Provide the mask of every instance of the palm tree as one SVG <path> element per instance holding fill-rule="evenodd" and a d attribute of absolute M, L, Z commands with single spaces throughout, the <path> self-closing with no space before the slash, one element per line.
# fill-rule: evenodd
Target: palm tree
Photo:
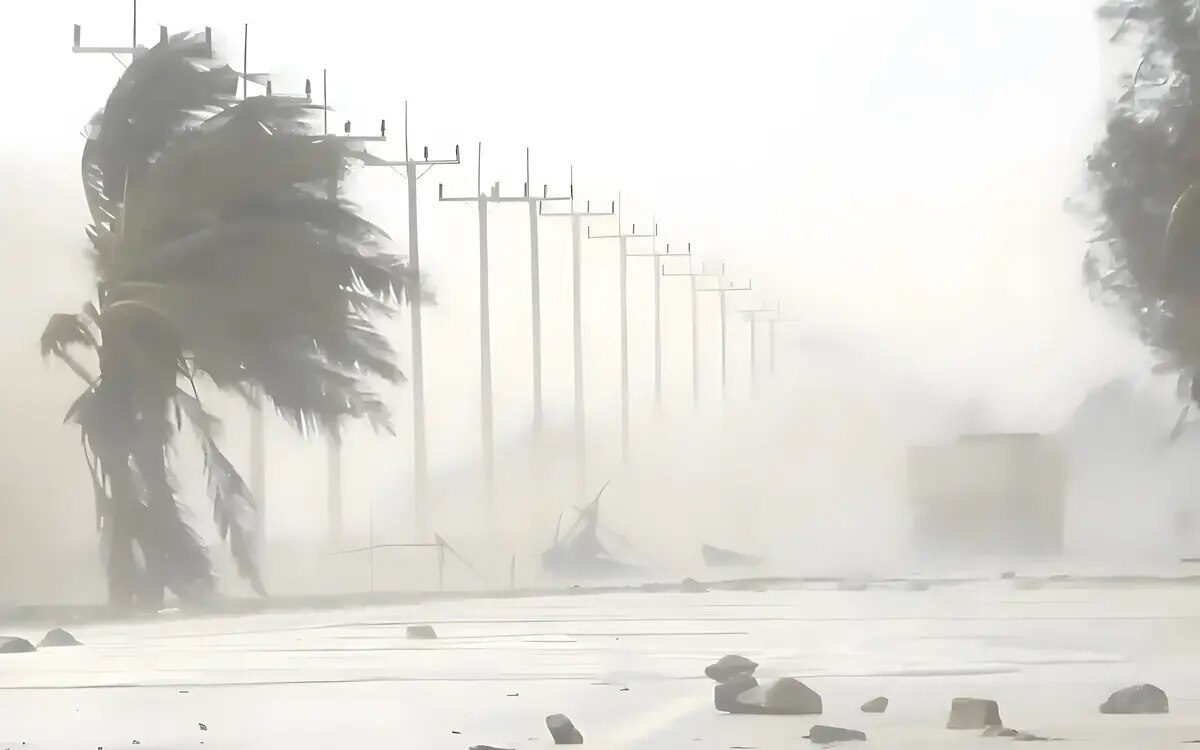
<path fill-rule="evenodd" d="M 99 295 L 77 314 L 54 314 L 41 339 L 42 354 L 61 357 L 88 385 L 67 412 L 67 420 L 79 426 L 105 549 L 110 603 L 158 605 L 166 587 L 187 601 L 215 591 L 212 563 L 198 533 L 176 499 L 171 447 L 193 436 L 204 451 L 208 490 L 218 530 L 229 542 L 240 573 L 264 596 L 254 543 L 257 512 L 247 485 L 217 444 L 218 421 L 201 402 L 197 381 L 251 400 L 263 396 L 304 435 L 326 430 L 335 437 L 344 418 L 367 418 L 376 428 L 389 428 L 389 416 L 373 383 L 402 381 L 391 346 L 371 321 L 397 312 L 412 281 L 402 259 L 387 250 L 387 236 L 341 195 L 329 198 L 325 186 L 348 170 L 355 157 L 343 140 L 312 135 L 309 101 L 267 96 L 235 100 L 237 74 L 202 57 L 204 47 L 194 35 L 178 35 L 134 59 L 91 124 L 83 154 L 84 190 L 92 217 L 88 233 Z"/>

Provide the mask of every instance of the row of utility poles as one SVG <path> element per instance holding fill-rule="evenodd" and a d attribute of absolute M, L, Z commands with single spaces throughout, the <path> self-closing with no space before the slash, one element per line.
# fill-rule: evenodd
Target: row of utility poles
<path fill-rule="evenodd" d="M 627 265 L 629 257 L 645 257 L 653 261 L 654 351 L 654 394 L 657 407 L 662 403 L 662 325 L 661 284 L 664 277 L 684 277 L 690 280 L 692 387 L 694 403 L 700 403 L 698 299 L 700 293 L 715 293 L 719 302 L 722 395 L 728 384 L 726 295 L 752 290 L 750 281 L 741 286 L 727 279 L 724 264 L 702 264 L 698 271 L 692 268 L 690 242 L 684 252 L 672 253 L 669 243 L 659 252 L 657 222 L 639 233 L 637 223 L 624 230 L 619 196 L 606 210 L 593 210 L 590 201 L 577 208 L 573 166 L 567 193 L 551 195 L 546 185 L 539 195 L 532 187 L 529 153 L 526 149 L 526 179 L 521 194 L 502 195 L 498 181 L 485 190 L 482 181 L 482 144 L 479 146 L 475 195 L 449 196 L 439 183 L 439 201 L 474 204 L 478 212 L 479 231 L 480 381 L 482 466 L 487 500 L 494 496 L 494 437 L 488 237 L 488 210 L 492 204 L 515 203 L 527 206 L 530 242 L 533 432 L 536 437 L 543 429 L 542 342 L 539 218 L 568 219 L 571 231 L 574 405 L 575 499 L 587 497 L 584 358 L 583 353 L 581 261 L 585 222 L 587 240 L 616 240 L 619 263 L 620 371 L 621 393 L 621 459 L 629 458 L 630 430 Z M 328 75 L 323 73 L 324 138 L 337 138 L 363 145 L 364 164 L 402 170 L 407 190 L 409 265 L 418 288 L 407 290 L 411 319 L 413 419 L 413 489 L 415 524 L 422 539 L 431 536 L 428 457 L 418 220 L 418 180 L 433 167 L 461 164 L 458 146 L 453 158 L 431 159 L 427 146 L 418 159 L 409 150 L 407 102 L 404 117 L 404 160 L 386 160 L 366 152 L 365 143 L 386 141 L 386 122 L 381 122 L 379 135 L 352 135 L 348 120 L 341 135 L 328 133 Z M 340 547 L 342 532 L 342 459 L 338 440 L 330 438 L 328 453 L 328 524 L 331 545 Z M 264 422 L 264 405 L 260 396 L 251 411 L 251 489 L 264 509 L 267 491 Z M 775 324 L 785 321 L 776 307 L 742 310 L 750 324 L 751 383 L 756 383 L 756 323 L 769 323 L 771 372 L 775 367 Z M 137 3 L 133 0 L 133 35 L 130 47 L 83 47 L 80 26 L 74 26 L 74 52 L 137 56 L 147 50 L 137 44 Z M 242 99 L 250 83 L 265 86 L 265 96 L 274 96 L 269 75 L 249 73 L 249 28 L 245 26 L 243 44 Z M 610 234 L 592 234 L 590 221 L 615 216 L 617 229 Z M 672 257 L 689 260 L 685 271 L 668 271 L 664 262 Z M 330 176 L 327 192 L 331 200 L 337 200 L 340 187 L 337 174 Z M 630 241 L 651 240 L 649 252 L 630 252 Z M 312 102 L 312 83 L 306 83 L 305 100 Z M 565 204 L 566 211 L 546 210 L 553 203 Z M 205 39 L 211 56 L 211 29 L 205 29 Z M 167 30 L 160 27 L 160 43 L 168 40 Z M 700 280 L 711 280 L 712 286 L 700 286 Z"/>

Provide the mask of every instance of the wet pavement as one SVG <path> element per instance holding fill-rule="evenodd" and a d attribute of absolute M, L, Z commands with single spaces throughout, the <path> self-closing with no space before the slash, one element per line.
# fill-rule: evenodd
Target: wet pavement
<path fill-rule="evenodd" d="M 852 592 L 829 584 L 765 591 L 714 591 L 699 594 L 631 592 L 504 599 L 469 599 L 356 609 L 85 625 L 71 629 L 85 646 L 0 656 L 0 747 L 35 747 L 250 748 L 466 748 L 477 743 L 506 748 L 551 748 L 543 717 L 565 712 L 585 735 L 585 748 L 628 749 L 793 748 L 811 746 L 803 737 L 814 722 L 862 729 L 874 748 L 988 748 L 1011 741 L 944 729 L 952 697 L 996 698 L 1006 725 L 1091 748 L 1158 748 L 1200 737 L 1200 585 L 1142 580 L 1135 584 L 1063 581 L 990 580 L 919 589 L 902 580 Z M 739 653 L 760 662 L 759 676 L 797 676 L 824 696 L 822 717 L 733 716 L 716 713 L 703 667 L 726 653 Z M 1096 708 L 1114 689 L 1150 681 L 1169 693 L 1172 713 L 1161 716 L 1103 716 Z M 857 707 L 879 694 L 892 699 L 886 715 L 863 715 Z M 408 640 L 405 628 L 429 622 L 441 637 L 436 641 Z M 43 633 L 23 624 L 3 631 L 37 641 Z"/>

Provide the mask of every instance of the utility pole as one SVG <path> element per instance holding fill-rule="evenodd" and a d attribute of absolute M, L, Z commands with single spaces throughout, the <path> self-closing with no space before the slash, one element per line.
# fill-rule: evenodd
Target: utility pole
<path fill-rule="evenodd" d="M 727 384 L 727 330 L 726 295 L 731 292 L 750 291 L 753 285 L 748 281 L 745 287 L 735 286 L 733 281 L 726 286 L 723 279 L 718 279 L 718 286 L 714 288 L 697 290 L 704 292 L 716 292 L 719 299 L 721 346 L 721 353 L 722 395 L 725 395 Z"/>
<path fill-rule="evenodd" d="M 649 257 L 653 259 L 654 265 L 654 344 L 655 356 L 654 361 L 656 406 L 661 408 L 662 394 L 661 317 L 660 292 L 661 278 L 663 271 L 662 261 L 664 257 L 690 257 L 690 242 L 685 253 L 671 255 L 670 244 L 666 244 L 666 251 L 662 253 L 657 252 L 657 224 L 655 223 L 656 230 L 652 243 L 652 250 L 648 253 L 629 253 L 628 257 Z"/>
<path fill-rule="evenodd" d="M 260 521 L 259 526 L 260 544 L 265 544 L 266 469 L 264 416 L 266 407 L 263 395 L 259 392 L 251 409 L 251 487 L 259 506 Z M 340 441 L 333 434 L 327 438 L 327 521 L 328 543 L 332 549 L 340 546 L 343 534 L 342 457 Z M 350 121 L 345 122 L 344 135 L 329 135 L 328 130 L 328 82 L 327 71 L 323 70 L 323 138 L 350 141 L 358 143 L 386 141 L 386 121 L 381 121 L 379 135 L 350 135 Z M 248 72 L 248 23 L 244 28 L 243 71 L 239 74 L 243 81 L 242 95 L 243 101 L 247 98 L 249 84 L 253 82 L 265 86 L 266 96 L 275 97 L 269 74 Z M 326 189 L 328 200 L 337 202 L 339 189 L 339 175 L 335 172 L 329 179 Z M 312 103 L 312 83 L 306 79 L 304 97 L 283 97 L 306 103 Z"/>
<path fill-rule="evenodd" d="M 587 239 L 617 239 L 619 249 L 620 333 L 621 407 L 621 433 L 622 459 L 627 461 L 629 450 L 629 400 L 628 353 L 628 312 L 627 289 L 627 262 L 628 256 L 627 243 L 629 239 L 653 238 L 657 236 L 657 226 L 648 234 L 637 234 L 636 224 L 631 225 L 631 230 L 628 234 L 621 231 L 620 207 L 620 195 L 618 195 L 617 210 L 617 234 L 592 235 L 590 225 L 588 229 Z"/>
<path fill-rule="evenodd" d="M 745 315 L 749 323 L 750 347 L 749 346 L 750 358 L 750 376 L 751 390 L 755 390 L 756 384 L 757 355 L 756 346 L 756 328 L 755 324 L 758 320 L 757 315 L 761 314 L 770 313 L 778 314 L 778 308 L 760 307 L 761 308 L 746 309 L 739 311 Z M 773 354 L 773 336 L 772 339 L 772 364 L 774 359 Z"/>
<path fill-rule="evenodd" d="M 690 283 L 690 301 L 692 352 L 692 377 L 694 406 L 698 407 L 700 396 L 699 371 L 699 343 L 697 306 L 697 279 L 704 277 L 715 277 L 719 280 L 724 274 L 724 264 L 718 264 L 715 271 L 707 270 L 708 264 L 702 263 L 700 272 L 691 271 L 680 273 L 669 273 L 663 268 L 660 275 L 667 276 L 689 277 Z M 690 242 L 688 248 L 688 255 L 692 254 Z"/>
<path fill-rule="evenodd" d="M 428 462 L 424 384 L 421 283 L 418 235 L 417 181 L 434 166 L 461 164 L 459 145 L 455 145 L 455 157 L 451 159 L 429 159 L 429 148 L 424 146 L 422 158 L 414 160 L 409 151 L 408 106 L 406 101 L 404 129 L 405 157 L 403 161 L 389 161 L 370 157 L 366 163 L 374 166 L 403 167 L 407 186 L 409 268 L 417 286 L 415 290 L 409 290 L 411 330 L 414 433 L 414 515 L 418 534 L 424 538 L 431 529 L 428 502 Z M 417 173 L 417 167 L 425 167 L 421 174 Z"/>
<path fill-rule="evenodd" d="M 573 165 L 571 171 L 571 195 L 568 213 L 545 212 L 539 205 L 539 215 L 546 217 L 566 218 L 570 220 L 572 244 L 573 336 L 574 414 L 574 428 L 576 463 L 576 499 L 581 502 L 587 499 L 586 476 L 586 447 L 583 354 L 582 337 L 581 250 L 582 223 L 586 219 L 616 215 L 616 203 L 611 203 L 609 211 L 593 211 L 588 200 L 581 211 L 576 210 L 574 196 Z"/>
<path fill-rule="evenodd" d="M 534 204 L 546 200 L 566 200 L 570 198 L 552 198 L 548 196 L 548 188 L 544 188 L 544 195 L 540 198 L 531 198 L 528 179 L 522 196 L 501 196 L 499 182 L 493 183 L 490 194 L 485 194 L 482 187 L 482 142 L 478 150 L 477 181 L 477 196 L 450 197 L 444 196 L 444 187 L 439 182 L 439 201 L 476 203 L 479 214 L 480 291 L 480 329 L 481 401 L 482 406 L 481 429 L 485 495 L 490 506 L 494 499 L 493 395 L 492 388 L 490 316 L 487 216 L 488 203 L 528 203 L 532 217 L 536 211 Z M 535 344 L 535 390 L 537 397 L 535 408 L 535 422 L 540 422 L 540 297 L 539 286 L 535 284 L 535 322 L 537 337 Z M 537 259 L 535 250 L 533 276 L 537 278 Z M 530 228 L 536 238 L 536 217 Z"/>

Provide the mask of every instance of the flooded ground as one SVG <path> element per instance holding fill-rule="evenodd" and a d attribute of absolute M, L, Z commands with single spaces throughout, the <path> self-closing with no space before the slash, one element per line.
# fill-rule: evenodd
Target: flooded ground
<path fill-rule="evenodd" d="M 989 748 L 1009 741 L 944 730 L 950 700 L 957 696 L 995 698 L 1007 726 L 1067 740 L 1079 748 L 1159 748 L 1200 737 L 1200 585 L 1178 581 L 991 580 L 930 586 L 898 581 L 852 591 L 825 584 L 766 591 L 714 591 L 696 594 L 635 592 L 506 599 L 474 599 L 361 609 L 88 625 L 72 628 L 85 646 L 0 657 L 0 747 L 143 748 L 417 748 L 461 750 L 479 743 L 508 749 L 551 747 L 544 716 L 565 712 L 585 734 L 586 746 L 614 750 L 758 748 L 768 750 L 809 746 L 803 737 L 816 722 L 864 730 L 875 748 Z M 740 653 L 761 662 L 760 676 L 799 676 L 825 698 L 822 718 L 719 715 L 712 707 L 712 684 L 702 676 L 703 667 L 725 653 Z M 1139 682 L 1154 682 L 1170 694 L 1171 714 L 1163 716 L 1101 716 L 1096 707 L 1115 689 Z M 436 642 L 407 640 L 405 626 L 431 622 L 441 636 Z M 887 714 L 867 717 L 857 707 L 878 694 L 892 699 Z M 39 639 L 40 627 L 8 626 L 5 634 Z"/>

